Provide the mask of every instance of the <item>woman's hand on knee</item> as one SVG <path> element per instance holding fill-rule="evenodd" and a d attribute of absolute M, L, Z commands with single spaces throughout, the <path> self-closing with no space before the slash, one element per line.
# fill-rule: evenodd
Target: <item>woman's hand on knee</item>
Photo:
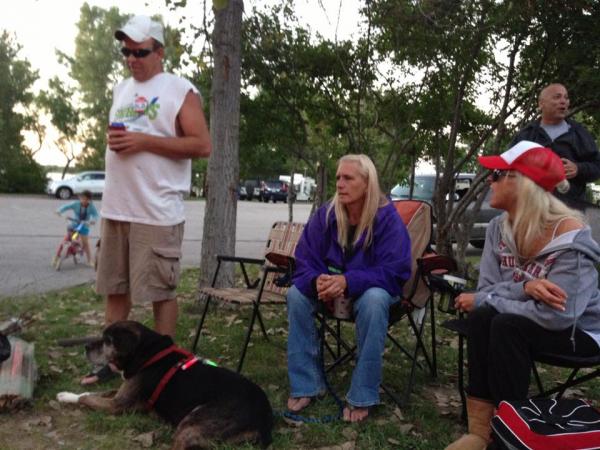
<path fill-rule="evenodd" d="M 567 298 L 566 292 L 558 285 L 546 279 L 537 279 L 535 280 L 527 281 L 524 285 L 524 290 L 527 295 L 536 300 L 544 303 L 550 307 L 561 311 L 565 311 L 565 306 Z"/>

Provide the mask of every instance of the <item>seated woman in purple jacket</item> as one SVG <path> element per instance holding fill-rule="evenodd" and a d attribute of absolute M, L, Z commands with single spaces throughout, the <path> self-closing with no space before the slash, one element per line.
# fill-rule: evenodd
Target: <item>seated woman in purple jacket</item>
<path fill-rule="evenodd" d="M 344 410 L 344 420 L 354 422 L 367 418 L 369 406 L 379 404 L 379 387 L 381 380 L 382 355 L 384 349 L 390 306 L 399 300 L 403 284 L 409 278 L 411 270 L 410 240 L 404 224 L 393 206 L 381 193 L 375 168 L 372 161 L 365 155 L 346 155 L 339 160 L 336 176 L 336 192 L 331 202 L 318 210 L 311 218 L 305 228 L 295 253 L 296 269 L 287 297 L 289 327 L 288 348 L 288 372 L 291 389 L 287 407 L 292 412 L 299 412 L 311 403 L 311 399 L 326 392 L 319 357 L 320 348 L 315 320 L 317 302 L 329 302 L 339 297 L 350 298 L 355 319 L 358 348 L 358 354 L 350 388 L 346 396 L 347 406 Z"/>
<path fill-rule="evenodd" d="M 562 161 L 552 150 L 528 141 L 521 141 L 501 155 L 480 157 L 480 165 L 494 170 L 489 178 L 492 192 L 491 206 L 506 211 L 489 222 L 481 261 L 477 292 L 460 294 L 455 302 L 458 309 L 468 312 L 468 363 L 469 381 L 467 404 L 469 433 L 446 448 L 465 450 L 486 449 L 490 438 L 490 422 L 495 407 L 502 400 L 513 401 L 527 399 L 532 356 L 538 353 L 554 353 L 584 357 L 597 355 L 600 350 L 600 294 L 595 266 L 600 260 L 600 250 L 579 212 L 571 209 L 551 194 L 554 188 L 564 191 L 568 188 Z"/>

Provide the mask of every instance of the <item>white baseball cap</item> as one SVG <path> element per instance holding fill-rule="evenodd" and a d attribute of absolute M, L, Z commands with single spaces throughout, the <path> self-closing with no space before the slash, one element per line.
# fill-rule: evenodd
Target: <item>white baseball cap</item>
<path fill-rule="evenodd" d="M 148 39 L 152 38 L 163 45 L 165 44 L 162 24 L 157 21 L 152 20 L 150 17 L 142 15 L 137 15 L 130 18 L 125 25 L 115 32 L 115 38 L 118 40 L 123 40 L 126 36 L 137 43 L 142 42 Z"/>

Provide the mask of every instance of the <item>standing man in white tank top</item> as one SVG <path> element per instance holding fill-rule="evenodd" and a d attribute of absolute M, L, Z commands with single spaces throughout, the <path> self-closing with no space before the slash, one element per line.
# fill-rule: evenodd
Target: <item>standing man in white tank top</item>
<path fill-rule="evenodd" d="M 106 178 L 102 206 L 101 245 L 98 253 L 97 292 L 106 296 L 106 324 L 127 319 L 133 303 L 152 303 L 156 331 L 174 338 L 178 309 L 174 295 L 179 276 L 184 217 L 183 195 L 189 191 L 191 180 L 191 159 L 210 156 L 211 142 L 198 91 L 188 80 L 163 72 L 164 38 L 162 25 L 146 16 L 134 16 L 114 34 L 122 44 L 121 51 L 132 76 L 118 84 L 113 90 L 113 102 L 110 112 L 106 161 Z M 84 385 L 100 381 L 111 373 L 107 367 L 81 380 Z"/>

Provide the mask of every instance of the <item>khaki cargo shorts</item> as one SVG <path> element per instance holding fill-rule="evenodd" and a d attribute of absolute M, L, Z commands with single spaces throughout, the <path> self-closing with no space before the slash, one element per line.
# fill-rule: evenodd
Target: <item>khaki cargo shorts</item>
<path fill-rule="evenodd" d="M 182 238 L 184 227 L 183 223 L 172 226 L 159 226 L 102 219 L 101 224 L 101 237 L 97 257 L 96 292 L 101 295 L 124 294 L 129 293 L 132 303 L 146 303 L 171 299 L 175 298 L 175 290 L 179 280 Z"/>

